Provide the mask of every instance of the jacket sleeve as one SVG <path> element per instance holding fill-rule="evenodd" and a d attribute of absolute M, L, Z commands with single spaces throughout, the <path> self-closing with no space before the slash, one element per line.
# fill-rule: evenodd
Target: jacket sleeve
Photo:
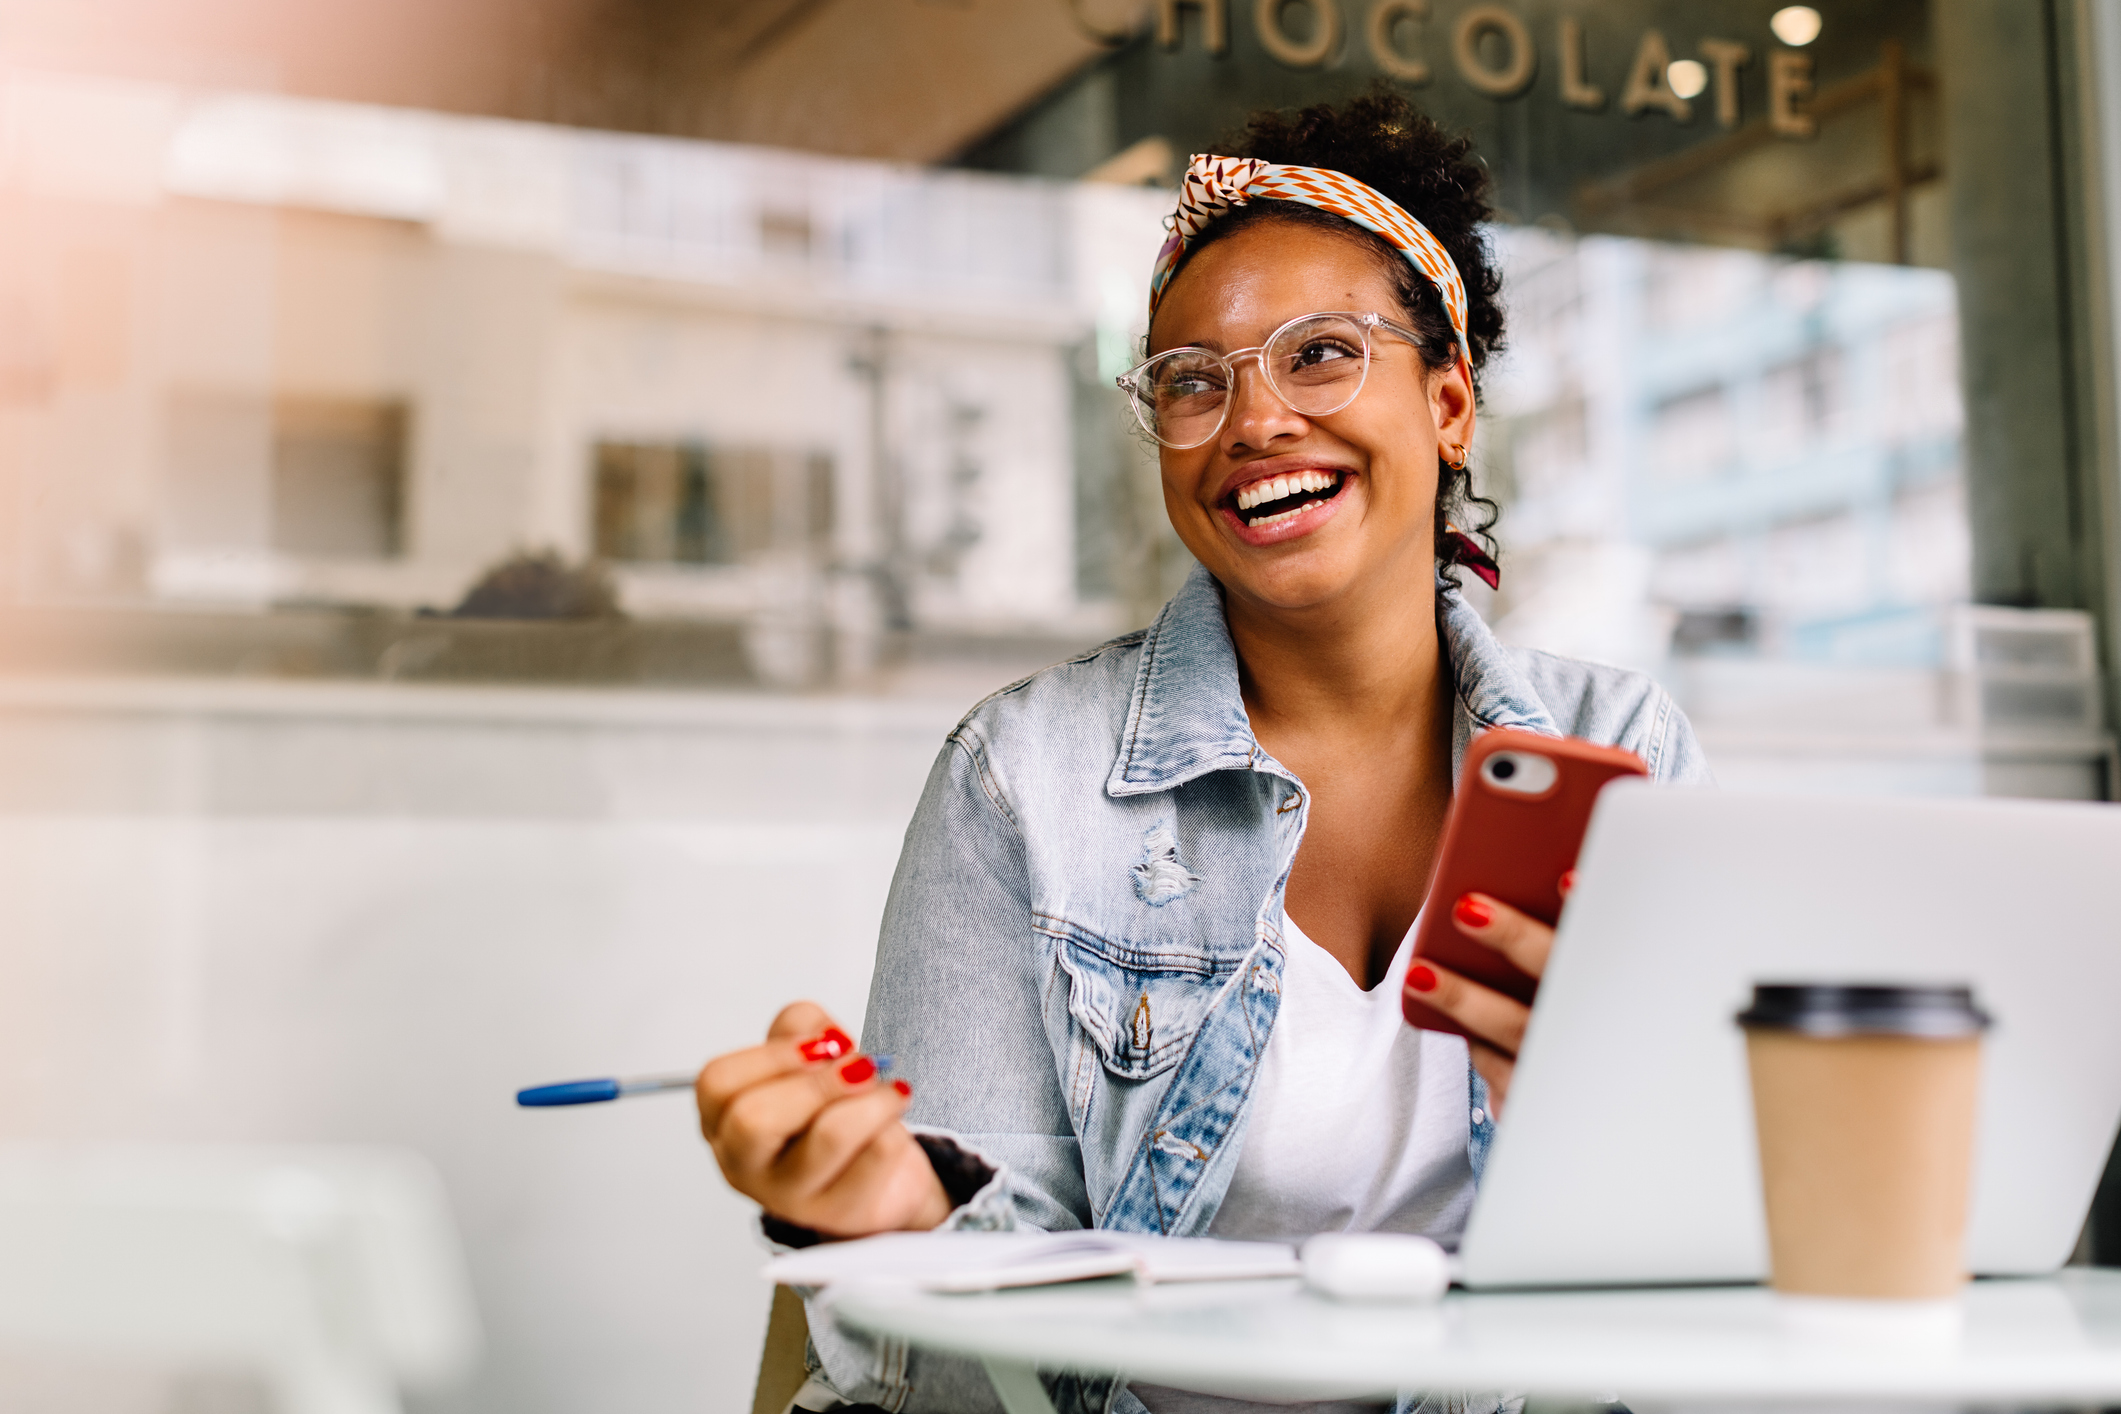
<path fill-rule="evenodd" d="M 977 734 L 962 726 L 939 753 L 911 823 L 886 906 L 864 1028 L 864 1050 L 893 1056 L 896 1072 L 914 1088 L 909 1118 L 933 1158 L 953 1150 L 966 1161 L 948 1185 L 961 1202 L 944 1226 L 981 1229 L 1084 1227 L 1091 1221 L 1080 1153 L 1043 1022 L 1045 1000 L 1060 980 L 1050 945 L 1034 930 L 1025 850 L 1001 784 Z M 806 1301 L 820 1382 L 845 1399 L 915 1414 L 930 1410 L 973 1411 L 998 1407 L 984 1374 L 975 1364 L 841 1331 L 814 1298 Z"/>
<path fill-rule="evenodd" d="M 1709 786 L 1716 783 L 1704 752 L 1684 711 L 1660 688 L 1662 727 L 1662 737 L 1654 757 L 1656 764 L 1655 780 L 1664 784 Z"/>

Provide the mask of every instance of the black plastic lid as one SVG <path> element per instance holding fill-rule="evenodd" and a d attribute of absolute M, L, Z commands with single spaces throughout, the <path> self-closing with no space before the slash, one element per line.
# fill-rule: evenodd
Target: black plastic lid
<path fill-rule="evenodd" d="M 1991 1017 L 1975 1005 L 1970 987 L 1849 984 L 1783 984 L 1756 984 L 1751 1007 L 1735 1018 L 1742 1027 L 1792 1031 L 1814 1036 L 1891 1035 L 1931 1038 L 1957 1038 L 1977 1035 L 1990 1024 Z"/>

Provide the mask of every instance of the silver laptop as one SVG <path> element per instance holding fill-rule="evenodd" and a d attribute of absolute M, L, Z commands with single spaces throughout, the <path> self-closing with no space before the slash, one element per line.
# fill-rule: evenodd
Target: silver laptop
<path fill-rule="evenodd" d="M 1602 795 L 1460 1254 L 1463 1282 L 1476 1287 L 1753 1280 L 1766 1275 L 1766 1244 L 1742 1034 L 1732 1021 L 1758 980 L 1968 982 L 1996 1020 L 1985 1041 L 1968 1250 L 1970 1269 L 1983 1275 L 2051 1272 L 2070 1255 L 2121 1117 L 2121 806 L 2035 802 L 1822 798 L 1620 785 Z"/>

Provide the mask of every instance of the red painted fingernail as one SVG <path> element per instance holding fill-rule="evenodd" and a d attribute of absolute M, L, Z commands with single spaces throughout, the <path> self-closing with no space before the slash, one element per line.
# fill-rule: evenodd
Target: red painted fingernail
<path fill-rule="evenodd" d="M 1437 977 L 1433 970 L 1425 965 L 1417 964 L 1411 968 L 1407 976 L 1407 985 L 1415 991 L 1426 993 L 1434 990 L 1437 984 Z"/>
<path fill-rule="evenodd" d="M 1571 893 L 1576 881 L 1576 872 L 1573 868 L 1564 872 L 1559 881 L 1558 888 L 1561 895 L 1565 897 Z"/>
<path fill-rule="evenodd" d="M 855 1085 L 866 1083 L 876 1075 L 877 1068 L 873 1060 L 867 1056 L 857 1056 L 839 1068 L 839 1076 L 846 1084 Z"/>
<path fill-rule="evenodd" d="M 1493 916 L 1489 908 L 1472 894 L 1462 896 L 1454 905 L 1453 916 L 1462 925 L 1473 928 L 1484 928 L 1493 922 Z"/>
<path fill-rule="evenodd" d="M 856 1048 L 853 1039 L 837 1027 L 828 1029 L 816 1038 L 801 1044 L 799 1052 L 804 1060 L 812 1062 L 834 1060 L 853 1052 Z"/>
<path fill-rule="evenodd" d="M 892 1087 L 902 1098 L 911 1098 L 912 1088 L 909 1083 L 902 1079 L 896 1079 L 891 1082 Z"/>

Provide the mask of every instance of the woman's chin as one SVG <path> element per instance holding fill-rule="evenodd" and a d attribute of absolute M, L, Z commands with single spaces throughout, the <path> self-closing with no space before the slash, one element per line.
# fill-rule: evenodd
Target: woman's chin
<path fill-rule="evenodd" d="M 1290 613 L 1319 608 L 1341 601 L 1366 580 L 1354 546 L 1315 542 L 1294 552 L 1268 557 L 1249 552 L 1230 555 L 1216 573 L 1226 589 L 1262 607 Z"/>

